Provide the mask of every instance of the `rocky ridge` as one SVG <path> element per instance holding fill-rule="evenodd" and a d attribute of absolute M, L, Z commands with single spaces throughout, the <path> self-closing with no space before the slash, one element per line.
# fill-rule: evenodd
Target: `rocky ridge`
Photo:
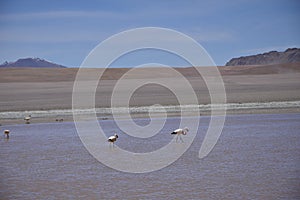
<path fill-rule="evenodd" d="M 248 65 L 267 65 L 274 64 L 293 63 L 300 62 L 300 49 L 298 48 L 290 48 L 283 52 L 273 51 L 272 51 L 260 54 L 248 56 L 244 56 L 237 58 L 232 58 L 228 63 L 227 61 L 226 66 Z"/>

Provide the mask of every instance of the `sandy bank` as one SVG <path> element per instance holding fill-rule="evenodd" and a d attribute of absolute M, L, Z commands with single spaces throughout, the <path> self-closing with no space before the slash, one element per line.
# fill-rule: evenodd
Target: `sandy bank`
<path fill-rule="evenodd" d="M 3 68 L 0 71 L 0 112 L 68 109 L 72 109 L 72 94 L 74 82 L 78 68 L 63 69 Z M 227 97 L 227 103 L 275 102 L 288 101 L 300 101 L 300 63 L 293 64 L 262 66 L 250 66 L 218 67 L 223 79 Z M 148 84 L 135 91 L 130 101 L 130 106 L 150 106 L 154 104 L 160 104 L 165 106 L 172 105 L 178 105 L 177 97 L 170 91 L 166 88 L 155 84 Z M 105 71 L 97 88 L 95 98 L 96 108 L 110 107 L 112 92 L 117 81 L 122 75 L 131 69 L 121 68 L 123 69 L 110 69 Z M 210 96 L 204 80 L 194 68 L 178 68 L 177 71 L 186 77 L 193 88 L 198 98 L 199 105 L 206 104 L 210 104 Z M 135 76 L 139 78 L 144 78 L 149 76 L 168 79 L 172 78 L 172 74 L 160 68 L 145 68 L 135 71 Z M 299 108 L 287 108 L 269 109 L 266 108 L 262 109 L 254 109 L 234 111 L 229 111 L 229 113 L 260 113 L 299 112 Z M 86 69 L 87 73 L 95 74 L 98 69 Z M 0 123 L 5 124 L 8 120 L 2 118 Z M 180 89 L 183 85 L 177 85 L 174 81 L 174 85 Z M 65 116 L 65 120 L 71 120 L 72 117 Z M 55 117 L 47 120 L 45 121 L 55 121 Z M 121 92 L 127 93 L 126 86 Z M 208 67 L 203 70 L 209 70 Z M 42 119 L 37 121 L 43 121 Z"/>

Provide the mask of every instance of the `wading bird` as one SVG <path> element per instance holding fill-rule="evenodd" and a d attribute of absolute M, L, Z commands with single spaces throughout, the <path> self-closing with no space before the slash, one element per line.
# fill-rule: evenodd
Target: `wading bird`
<path fill-rule="evenodd" d="M 115 135 L 111 136 L 108 138 L 108 143 L 109 141 L 111 145 L 112 144 L 114 147 L 114 142 L 117 140 L 118 136 L 117 134 L 113 134 Z"/>
<path fill-rule="evenodd" d="M 4 130 L 4 134 L 5 134 L 7 139 L 9 139 L 9 136 L 10 130 Z"/>
<path fill-rule="evenodd" d="M 177 135 L 176 136 L 176 143 L 178 141 L 178 137 L 183 143 L 183 138 L 182 140 L 181 135 L 186 135 L 189 130 L 186 126 L 184 129 L 178 129 L 174 130 L 171 134 Z"/>
<path fill-rule="evenodd" d="M 24 119 L 26 122 L 26 124 L 30 124 L 31 115 L 29 115 L 24 118 Z"/>
<path fill-rule="evenodd" d="M 63 118 L 58 118 L 57 117 L 56 122 L 63 122 Z"/>

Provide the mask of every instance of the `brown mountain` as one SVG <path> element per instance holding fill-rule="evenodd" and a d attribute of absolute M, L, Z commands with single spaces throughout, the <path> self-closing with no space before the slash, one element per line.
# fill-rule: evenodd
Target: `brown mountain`
<path fill-rule="evenodd" d="M 283 52 L 271 51 L 266 53 L 248 56 L 245 56 L 237 58 L 232 58 L 228 63 L 227 61 L 226 66 L 248 65 L 267 65 L 274 64 L 293 63 L 300 62 L 300 49 L 298 48 L 290 48 Z"/>

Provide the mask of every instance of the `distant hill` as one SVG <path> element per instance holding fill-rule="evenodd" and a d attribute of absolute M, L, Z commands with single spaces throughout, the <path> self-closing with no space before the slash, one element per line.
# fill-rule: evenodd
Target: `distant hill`
<path fill-rule="evenodd" d="M 248 56 L 245 56 L 237 58 L 232 58 L 228 63 L 227 61 L 226 66 L 248 65 L 267 65 L 274 64 L 293 63 L 300 62 L 300 49 L 298 48 L 290 48 L 283 52 L 271 51 L 266 53 Z"/>
<path fill-rule="evenodd" d="M 19 59 L 15 62 L 6 62 L 0 65 L 1 69 L 3 67 L 18 67 L 25 68 L 23 67 L 40 68 L 66 68 L 66 67 L 61 65 L 50 62 L 39 58 L 21 58 L 23 59 Z"/>

